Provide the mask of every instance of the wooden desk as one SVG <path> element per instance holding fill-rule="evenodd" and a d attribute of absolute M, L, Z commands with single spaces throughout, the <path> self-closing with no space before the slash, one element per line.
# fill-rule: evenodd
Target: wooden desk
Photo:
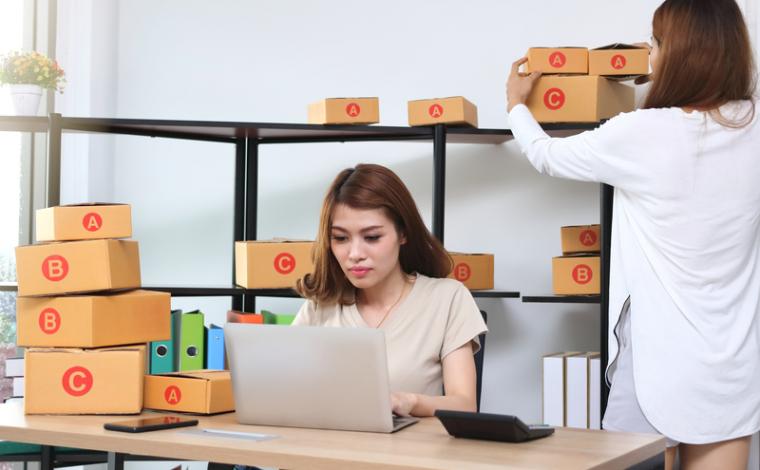
<path fill-rule="evenodd" d="M 618 469 L 628 467 L 664 452 L 665 440 L 659 436 L 558 428 L 553 436 L 522 444 L 513 444 L 451 438 L 435 418 L 428 418 L 395 434 L 385 434 L 242 425 L 236 423 L 232 413 L 211 417 L 201 417 L 199 427 L 253 433 L 274 434 L 280 438 L 259 442 L 231 437 L 202 436 L 186 433 L 187 428 L 132 434 L 103 430 L 103 423 L 131 418 L 127 416 L 64 416 L 24 415 L 20 402 L 0 404 L 0 439 L 49 445 L 76 447 L 110 452 L 109 467 L 118 467 L 121 454 L 147 455 L 167 458 L 243 464 L 292 469 L 457 469 L 461 470 L 512 469 Z"/>

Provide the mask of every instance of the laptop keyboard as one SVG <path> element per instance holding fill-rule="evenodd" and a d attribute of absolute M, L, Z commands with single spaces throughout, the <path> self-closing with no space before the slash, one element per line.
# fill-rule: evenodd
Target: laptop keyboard
<path fill-rule="evenodd" d="M 394 431 L 396 431 L 415 423 L 419 421 L 419 418 L 409 417 L 405 417 L 393 415 L 392 417 L 393 423 L 393 427 Z"/>

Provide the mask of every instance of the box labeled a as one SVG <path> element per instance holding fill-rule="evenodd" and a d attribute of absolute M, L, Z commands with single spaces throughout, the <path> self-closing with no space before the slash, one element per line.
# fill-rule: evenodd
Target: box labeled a
<path fill-rule="evenodd" d="M 632 77 L 649 74 L 649 53 L 648 49 L 636 46 L 624 44 L 613 44 L 597 48 L 589 51 L 589 75 L 613 76 L 618 77 Z"/>
<path fill-rule="evenodd" d="M 561 241 L 562 253 L 566 255 L 580 253 L 596 253 L 600 252 L 600 225 L 589 225 L 567 226 L 561 227 Z"/>
<path fill-rule="evenodd" d="M 17 302 L 17 345 L 28 347 L 64 347 L 93 348 L 171 339 L 170 310 L 170 297 L 168 293 L 138 290 L 116 295 L 81 295 L 50 297 L 18 297 Z"/>
<path fill-rule="evenodd" d="M 140 412 L 143 404 L 143 384 L 146 367 L 146 353 L 144 344 L 111 348 L 89 349 L 47 349 L 31 348 L 26 350 L 25 403 L 25 414 L 131 414 Z"/>
<path fill-rule="evenodd" d="M 313 263 L 311 257 L 313 242 L 309 241 L 297 241 L 268 240 L 264 241 L 239 241 L 235 243 L 235 260 L 236 284 L 246 288 L 293 288 L 296 280 L 313 271 Z"/>
<path fill-rule="evenodd" d="M 528 59 L 525 70 L 528 73 L 539 71 L 545 74 L 587 74 L 589 69 L 589 52 L 587 48 L 581 47 L 561 47 L 557 48 L 539 47 L 534 47 L 529 49 L 526 55 Z"/>
<path fill-rule="evenodd" d="M 379 100 L 375 97 L 367 97 L 363 98 L 329 98 L 313 103 L 308 106 L 308 123 L 313 124 L 371 124 L 379 122 Z"/>
<path fill-rule="evenodd" d="M 471 254 L 450 252 L 453 262 L 453 268 L 451 273 L 448 277 L 458 280 L 464 284 L 470 290 L 494 289 L 494 254 Z"/>
<path fill-rule="evenodd" d="M 467 125 L 474 127 L 478 126 L 477 113 L 477 107 L 472 103 L 463 97 L 460 96 L 456 97 L 438 98 L 432 99 L 414 100 L 408 102 L 408 120 L 410 126 L 421 126 L 438 124 Z"/>
<path fill-rule="evenodd" d="M 54 295 L 68 293 L 78 293 L 98 291 L 135 289 L 140 287 L 140 270 L 138 245 L 137 241 L 108 239 L 21 246 L 16 248 L 18 296 Z"/>
<path fill-rule="evenodd" d="M 230 372 L 215 370 L 200 370 L 191 372 L 182 372 L 158 375 L 147 375 L 145 379 L 144 406 L 151 409 L 204 414 L 211 414 L 234 411 L 234 404 Z"/>
<path fill-rule="evenodd" d="M 553 290 L 555 295 L 596 295 L 600 294 L 600 256 L 562 256 L 553 258 L 552 262 L 553 280 Z"/>
<path fill-rule="evenodd" d="M 565 122 L 579 123 L 584 122 L 595 122 L 613 117 L 620 113 L 632 111 L 635 104 L 633 87 L 597 76 L 542 76 L 537 81 L 527 100 L 526 104 L 537 121 L 542 123 Z"/>
<path fill-rule="evenodd" d="M 64 241 L 115 238 L 128 238 L 132 236 L 131 209 L 128 204 L 80 204 L 51 207 L 37 210 L 35 214 L 35 232 L 37 241 Z"/>

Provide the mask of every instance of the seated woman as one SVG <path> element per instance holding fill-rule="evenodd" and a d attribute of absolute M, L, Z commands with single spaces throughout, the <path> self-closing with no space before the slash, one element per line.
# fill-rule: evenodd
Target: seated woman
<path fill-rule="evenodd" d="M 297 290 L 306 300 L 292 325 L 380 328 L 385 332 L 393 410 L 397 415 L 432 416 L 436 409 L 476 411 L 476 374 L 473 356 L 480 347 L 478 335 L 488 330 L 470 292 L 458 281 L 446 278 L 453 266 L 450 256 L 426 228 L 410 193 L 399 177 L 387 168 L 372 164 L 362 164 L 340 172 L 330 187 L 323 203 L 319 228 L 313 254 L 315 269 L 297 282 Z"/>

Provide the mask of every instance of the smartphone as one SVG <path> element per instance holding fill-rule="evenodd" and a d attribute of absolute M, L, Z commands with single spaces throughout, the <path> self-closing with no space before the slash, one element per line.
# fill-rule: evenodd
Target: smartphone
<path fill-rule="evenodd" d="M 546 425 L 525 425 L 517 416 L 444 410 L 437 410 L 435 414 L 451 436 L 457 437 L 518 443 L 549 436 L 554 432 L 554 428 Z"/>
<path fill-rule="evenodd" d="M 104 428 L 108 430 L 135 433 L 190 426 L 198 425 L 198 420 L 184 417 L 174 416 L 157 416 L 159 417 L 142 418 L 108 423 L 104 423 Z"/>

